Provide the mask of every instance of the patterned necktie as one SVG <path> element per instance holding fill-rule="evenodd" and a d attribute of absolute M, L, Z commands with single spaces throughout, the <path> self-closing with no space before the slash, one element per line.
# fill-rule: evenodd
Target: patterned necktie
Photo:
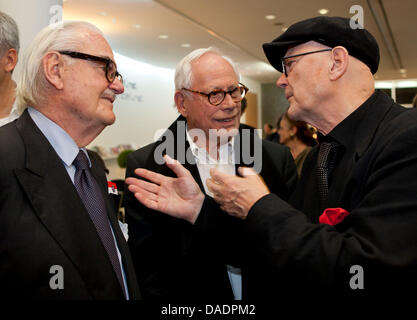
<path fill-rule="evenodd" d="M 318 185 L 319 194 L 322 208 L 323 210 L 328 197 L 328 193 L 329 173 L 333 168 L 336 157 L 336 153 L 338 144 L 335 142 L 322 142 L 319 147 L 319 151 L 317 165 L 316 170 Z"/>
<path fill-rule="evenodd" d="M 73 162 L 76 169 L 74 183 L 78 193 L 94 224 L 103 245 L 108 255 L 124 294 L 125 292 L 124 283 L 122 277 L 121 269 L 113 235 L 111 230 L 104 200 L 102 193 L 90 170 L 88 160 L 84 152 L 81 149 Z"/>

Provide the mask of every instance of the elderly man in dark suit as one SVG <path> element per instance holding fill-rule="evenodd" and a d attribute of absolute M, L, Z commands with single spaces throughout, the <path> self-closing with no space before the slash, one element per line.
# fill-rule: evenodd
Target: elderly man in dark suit
<path fill-rule="evenodd" d="M 139 299 L 140 295 L 128 247 L 117 220 L 108 193 L 104 169 L 95 155 L 87 152 L 85 148 L 105 127 L 116 121 L 112 109 L 116 95 L 123 93 L 124 88 L 115 64 L 112 50 L 100 30 L 91 24 L 83 22 L 65 22 L 46 27 L 35 38 L 23 58 L 23 70 L 18 81 L 18 102 L 26 109 L 20 118 L 0 128 L 0 254 L 0 296 L 15 299 Z"/>
<path fill-rule="evenodd" d="M 313 148 L 305 161 L 300 181 L 289 203 L 269 190 L 257 175 L 235 177 L 213 169 L 207 186 L 223 210 L 242 219 L 249 230 L 247 235 L 258 255 L 272 267 L 278 276 L 274 298 L 320 299 L 327 306 L 329 297 L 335 297 L 341 309 L 344 296 L 395 298 L 399 296 L 406 297 L 417 287 L 417 195 L 417 111 L 400 106 L 382 92 L 375 91 L 373 77 L 379 66 L 379 49 L 375 39 L 367 30 L 345 18 L 333 17 L 318 17 L 296 23 L 272 42 L 264 45 L 264 51 L 271 64 L 283 73 L 276 85 L 285 89 L 285 94 L 290 104 L 289 116 L 296 120 L 302 120 L 315 126 L 321 134 L 319 145 Z M 191 199 L 187 196 L 198 189 L 192 180 L 183 178 L 182 190 L 188 190 L 165 212 L 176 216 L 180 204 L 190 209 L 184 218 L 195 221 L 201 213 L 199 208 L 203 200 L 199 192 Z M 137 198 L 150 206 L 155 203 L 162 208 L 165 199 L 175 199 L 171 193 L 163 198 L 158 193 L 167 182 L 159 179 L 159 185 L 146 189 L 136 186 Z M 176 171 L 185 170 L 178 164 L 174 164 Z M 247 256 L 254 256 L 249 250 Z"/>
<path fill-rule="evenodd" d="M 187 301 L 207 301 L 241 299 L 240 285 L 243 285 L 243 297 L 260 286 L 264 285 L 270 280 L 263 265 L 253 261 L 246 261 L 242 245 L 245 240 L 245 231 L 241 219 L 226 215 L 212 199 L 213 194 L 207 189 L 206 181 L 210 176 L 210 169 L 215 167 L 234 176 L 239 165 L 251 166 L 260 173 L 267 185 L 284 199 L 288 198 L 296 182 L 295 167 L 289 151 L 286 147 L 266 141 L 262 142 L 254 130 L 240 125 L 241 101 L 248 89 L 239 82 L 239 75 L 232 61 L 215 50 L 209 48 L 195 50 L 185 57 L 177 66 L 175 77 L 175 104 L 181 115 L 162 136 L 160 140 L 130 154 L 127 163 L 127 182 L 133 184 L 127 193 L 125 207 L 129 231 L 129 243 L 144 298 Z M 178 219 L 187 216 L 187 212 L 169 204 L 164 208 L 154 204 L 148 209 L 135 199 L 135 184 L 147 183 L 134 177 L 141 176 L 145 169 L 153 171 L 156 177 L 183 175 L 182 171 L 171 172 L 171 163 L 166 165 L 162 156 L 166 154 L 184 164 L 187 177 L 195 179 L 198 184 L 198 193 L 207 195 L 200 207 L 202 212 L 197 219 Z M 165 210 L 178 209 L 178 216 L 172 217 L 162 214 Z M 232 267 L 242 267 L 242 283 L 240 283 L 240 270 Z M 183 178 L 179 178 L 177 186 L 181 188 Z"/>

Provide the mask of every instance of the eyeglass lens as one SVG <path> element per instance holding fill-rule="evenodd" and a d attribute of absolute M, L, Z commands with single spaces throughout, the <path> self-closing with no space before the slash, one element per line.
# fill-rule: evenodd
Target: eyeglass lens
<path fill-rule="evenodd" d="M 229 93 L 231 97 L 234 101 L 240 101 L 244 97 L 246 93 L 246 89 L 241 86 L 239 86 L 234 89 L 226 92 L 224 91 L 216 91 L 209 94 L 209 101 L 210 103 L 215 105 L 219 104 L 224 100 L 227 93 Z"/>

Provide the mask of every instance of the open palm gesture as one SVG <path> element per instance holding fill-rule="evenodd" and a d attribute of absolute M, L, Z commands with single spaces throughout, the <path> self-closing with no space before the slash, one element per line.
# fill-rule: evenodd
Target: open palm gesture
<path fill-rule="evenodd" d="M 169 177 L 144 169 L 140 168 L 134 171 L 137 176 L 144 178 L 148 181 L 130 177 L 125 180 L 129 189 L 142 204 L 151 209 L 165 213 L 174 217 L 186 220 L 193 224 L 197 218 L 202 206 L 205 197 L 200 188 L 189 171 L 182 166 L 179 162 L 166 155 L 165 160 L 168 167 L 176 174 L 177 178 Z"/>

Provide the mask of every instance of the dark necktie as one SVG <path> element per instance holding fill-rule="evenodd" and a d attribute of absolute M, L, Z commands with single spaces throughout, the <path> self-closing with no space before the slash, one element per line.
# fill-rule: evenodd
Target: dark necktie
<path fill-rule="evenodd" d="M 320 200 L 322 208 L 323 210 L 328 197 L 329 179 L 329 173 L 333 168 L 336 157 L 336 153 L 338 144 L 335 142 L 322 142 L 319 147 L 319 151 L 317 165 L 316 170 Z"/>
<path fill-rule="evenodd" d="M 103 245 L 108 255 L 124 294 L 125 293 L 124 284 L 122 276 L 120 264 L 116 249 L 114 238 L 111 230 L 104 200 L 102 193 L 90 170 L 88 160 L 84 152 L 81 149 L 73 162 L 76 169 L 74 183 L 78 193 L 94 224 Z"/>

